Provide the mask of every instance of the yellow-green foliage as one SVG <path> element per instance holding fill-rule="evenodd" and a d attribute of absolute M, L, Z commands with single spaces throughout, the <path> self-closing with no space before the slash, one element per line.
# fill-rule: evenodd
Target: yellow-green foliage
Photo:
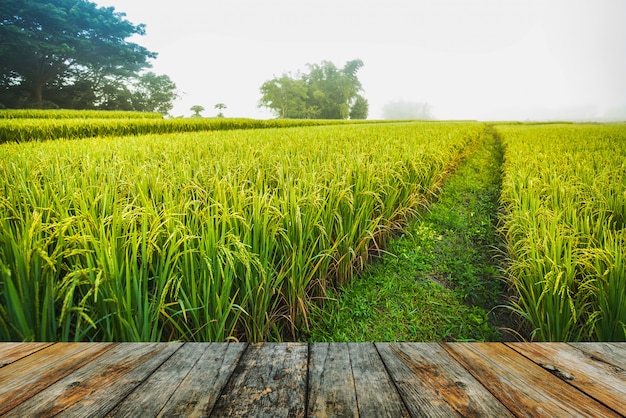
<path fill-rule="evenodd" d="M 0 340 L 102 340 L 153 341 L 174 339 L 220 341 L 236 338 L 254 341 L 295 337 L 307 327 L 307 314 L 312 298 L 324 296 L 326 287 L 346 282 L 363 266 L 372 247 L 380 244 L 430 194 L 461 150 L 478 136 L 484 126 L 474 123 L 440 124 L 402 123 L 227 131 L 0 144 Z"/>
<path fill-rule="evenodd" d="M 502 199 L 506 209 L 504 224 L 511 258 L 510 277 L 518 293 L 517 310 L 532 326 L 534 339 L 547 341 L 580 340 L 626 340 L 626 265 L 624 261 L 626 242 L 626 125 L 565 125 L 525 126 L 498 126 L 506 150 Z"/>
<path fill-rule="evenodd" d="M 26 118 L 49 119 L 96 119 L 111 118 L 120 119 L 139 118 L 162 119 L 163 115 L 159 113 L 130 111 L 89 110 L 49 109 L 51 110 L 31 109 L 2 109 L 0 112 L 0 119 L 21 119 Z"/>
<path fill-rule="evenodd" d="M 210 130 L 250 129 L 257 128 L 312 126 L 339 124 L 366 123 L 366 121 L 322 120 L 300 120 L 288 119 L 260 120 L 240 118 L 183 118 L 173 119 L 139 118 L 135 117 L 122 119 L 107 117 L 105 118 L 54 118 L 50 119 L 42 118 L 0 119 L 0 143 L 37 141 L 59 139 L 74 139 L 99 136 L 112 136 L 173 133 L 180 132 L 192 132 Z"/>

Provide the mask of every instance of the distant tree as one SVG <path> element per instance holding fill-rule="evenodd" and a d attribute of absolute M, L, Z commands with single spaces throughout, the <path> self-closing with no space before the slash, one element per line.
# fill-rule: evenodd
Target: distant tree
<path fill-rule="evenodd" d="M 259 107 L 266 107 L 273 111 L 278 118 L 307 118 L 307 89 L 306 82 L 300 78 L 294 78 L 288 74 L 284 74 L 280 77 L 264 82 L 260 89 L 262 96 L 259 102 Z"/>
<path fill-rule="evenodd" d="M 352 109 L 357 102 L 361 110 L 357 108 L 356 115 L 363 115 L 363 105 L 368 102 L 358 93 L 363 89 L 355 73 L 364 65 L 362 61 L 357 59 L 346 63 L 344 67 L 339 70 L 332 62 L 324 61 L 320 64 L 308 64 L 309 72 L 294 77 L 288 74 L 284 74 L 280 77 L 265 82 L 260 89 L 262 96 L 259 105 L 271 109 L 278 118 L 306 118 L 347 119 L 351 114 Z"/>
<path fill-rule="evenodd" d="M 214 108 L 219 110 L 219 112 L 217 116 L 218 118 L 222 118 L 224 117 L 224 113 L 223 115 L 222 110 L 227 108 L 228 107 L 224 104 L 222 103 L 219 103 L 215 104 Z"/>
<path fill-rule="evenodd" d="M 96 109 L 102 93 L 97 83 L 97 81 L 83 76 L 84 75 L 78 72 L 70 83 L 63 82 L 63 80 L 58 80 L 45 86 L 43 90 L 43 96 L 47 98 L 43 103 L 43 107 L 55 107 L 71 109 Z M 17 98 L 7 100 L 7 103 L 13 107 L 22 107 L 29 104 L 28 93 L 20 92 L 18 88 L 11 92 L 17 94 Z M 0 97 L 1 102 L 4 97 Z"/>
<path fill-rule="evenodd" d="M 383 108 L 383 119 L 392 120 L 428 120 L 432 119 L 431 109 L 429 103 L 404 101 L 394 101 L 386 104 Z"/>
<path fill-rule="evenodd" d="M 134 110 L 133 103 L 135 99 L 133 93 L 127 84 L 123 80 L 117 79 L 111 79 L 102 82 L 94 88 L 97 93 L 97 99 L 96 106 L 98 109 L 109 110 L 123 110 L 127 111 Z"/>
<path fill-rule="evenodd" d="M 357 95 L 353 105 L 350 112 L 350 119 L 367 119 L 369 107 L 368 101 L 361 95 Z"/>
<path fill-rule="evenodd" d="M 310 71 L 306 78 L 308 89 L 307 107 L 318 108 L 320 111 L 318 117 L 324 119 L 348 119 L 351 107 L 362 88 L 356 74 L 363 65 L 362 60 L 354 60 L 346 63 L 342 69 L 338 69 L 332 62 L 324 61 L 320 65 L 314 64 L 309 66 Z"/>
<path fill-rule="evenodd" d="M 133 109 L 138 111 L 155 112 L 161 113 L 165 115 L 173 108 L 173 102 L 178 96 L 175 83 L 166 75 L 157 75 L 151 71 L 139 77 L 133 87 Z"/>
<path fill-rule="evenodd" d="M 78 87 L 87 80 L 100 87 L 123 78 L 135 76 L 143 69 L 149 66 L 148 59 L 157 55 L 136 43 L 129 42 L 127 38 L 145 33 L 145 25 L 135 25 L 126 20 L 123 13 L 116 12 L 113 7 L 100 7 L 87 0 L 2 0 L 0 6 L 0 68 L 2 72 L 0 94 L 2 101 L 13 100 L 12 105 L 27 105 L 35 107 L 43 107 L 47 98 L 44 94 L 64 88 Z"/>
<path fill-rule="evenodd" d="M 67 108 L 117 110 L 129 110 L 161 113 L 165 115 L 173 108 L 173 101 L 178 97 L 175 85 L 167 75 L 159 75 L 149 72 L 136 77 L 128 78 L 120 77 L 116 78 L 110 77 L 94 79 L 83 74 L 77 77 L 69 84 L 60 84 L 52 83 L 44 88 L 44 94 L 48 99 L 44 102 L 48 106 L 52 103 L 62 108 Z"/>
<path fill-rule="evenodd" d="M 195 113 L 191 116 L 194 117 L 201 117 L 200 112 L 202 112 L 206 109 L 203 106 L 199 105 L 195 105 L 190 108 L 190 110 Z"/>

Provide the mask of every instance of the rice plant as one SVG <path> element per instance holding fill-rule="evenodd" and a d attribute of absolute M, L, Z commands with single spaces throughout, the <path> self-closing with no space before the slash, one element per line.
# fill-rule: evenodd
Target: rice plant
<path fill-rule="evenodd" d="M 518 295 L 513 307 L 528 323 L 535 339 L 545 341 L 597 340 L 622 341 L 626 340 L 626 288 L 623 257 L 626 240 L 625 220 L 626 174 L 626 125 L 517 125 L 497 127 L 506 148 L 502 199 L 505 209 L 503 228 L 507 237 L 511 262 L 508 274 Z"/>
<path fill-rule="evenodd" d="M 17 114 L 25 117 L 13 118 L 14 112 L 5 111 L 5 118 L 0 110 L 0 143 L 37 141 L 63 139 L 78 139 L 87 137 L 178 133 L 179 132 L 196 132 L 201 131 L 282 127 L 315 126 L 335 124 L 364 124 L 368 121 L 336 120 L 316 120 L 310 119 L 302 120 L 284 119 L 262 120 L 239 118 L 184 118 L 166 119 L 151 117 L 147 114 L 136 112 L 112 112 L 108 113 L 103 111 L 83 114 L 77 111 L 65 111 L 61 112 L 41 111 L 40 112 L 29 110 Z M 85 117 L 90 115 L 94 117 Z"/>
<path fill-rule="evenodd" d="M 108 118 L 123 119 L 134 118 L 145 119 L 143 118 L 160 119 L 164 118 L 162 114 L 155 112 L 123 111 L 99 110 L 84 110 L 62 109 L 0 109 L 0 119 L 29 119 L 33 118 L 40 119 L 81 119 Z"/>
<path fill-rule="evenodd" d="M 157 341 L 171 340 L 214 341 L 242 340 L 253 341 L 292 339 L 307 329 L 310 306 L 332 286 L 349 281 L 368 259 L 371 249 L 381 245 L 434 189 L 464 147 L 476 139 L 484 127 L 477 123 L 387 123 L 184 133 L 1 144 L 0 152 L 0 340 L 45 341 Z"/>

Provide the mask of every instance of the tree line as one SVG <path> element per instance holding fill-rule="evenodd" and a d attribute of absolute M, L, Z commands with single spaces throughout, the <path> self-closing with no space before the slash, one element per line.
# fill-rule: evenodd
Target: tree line
<path fill-rule="evenodd" d="M 112 7 L 101 7 L 87 0 L 1 0 L 0 8 L 0 108 L 48 108 L 126 110 L 168 113 L 173 107 L 173 102 L 178 96 L 175 83 L 166 75 L 160 75 L 147 71 L 157 54 L 128 39 L 134 35 L 145 35 L 145 25 L 132 23 Z M 326 119 L 366 119 L 368 112 L 368 101 L 362 96 L 363 88 L 356 74 L 364 63 L 357 58 L 339 68 L 329 61 L 308 65 L 308 72 L 288 74 L 267 81 L 261 85 L 259 106 L 268 108 L 279 118 Z"/>
<path fill-rule="evenodd" d="M 126 40 L 133 35 L 145 35 L 144 24 L 135 25 L 125 19 L 125 14 L 118 12 L 112 7 L 100 7 L 86 0 L 2 0 L 0 7 L 0 107 L 19 108 L 48 108 L 134 110 L 167 113 L 173 107 L 173 101 L 177 96 L 175 83 L 167 76 L 144 71 L 150 67 L 149 59 L 156 58 L 157 54 L 140 45 Z"/>
<path fill-rule="evenodd" d="M 368 112 L 368 102 L 362 95 L 362 86 L 357 76 L 358 71 L 364 64 L 359 58 L 346 63 L 343 68 L 338 68 L 332 62 L 324 61 L 320 64 L 309 64 L 307 73 L 298 73 L 294 75 L 286 73 L 281 76 L 265 82 L 260 88 L 262 96 L 258 106 L 267 107 L 279 118 L 298 118 L 309 119 L 313 118 L 328 119 L 366 119 Z"/>

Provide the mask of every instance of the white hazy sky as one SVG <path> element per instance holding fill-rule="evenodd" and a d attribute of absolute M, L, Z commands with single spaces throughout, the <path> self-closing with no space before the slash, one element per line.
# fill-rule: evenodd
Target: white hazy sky
<path fill-rule="evenodd" d="M 262 83 L 286 72 L 306 71 L 306 64 L 328 60 L 340 67 L 348 60 L 359 58 L 365 63 L 358 75 L 370 104 L 369 119 L 381 118 L 384 104 L 393 101 L 428 102 L 437 119 L 561 119 L 614 117 L 626 120 L 626 0 L 378 0 L 175 0 L 95 0 L 100 6 L 113 6 L 134 24 L 145 23 L 147 35 L 132 40 L 159 54 L 151 71 L 169 76 L 183 93 L 176 103 L 172 115 L 191 115 L 190 107 L 197 104 L 205 107 L 204 116 L 215 116 L 215 103 L 226 103 L 225 115 L 231 117 L 270 118 L 271 112 L 257 107 Z"/>

